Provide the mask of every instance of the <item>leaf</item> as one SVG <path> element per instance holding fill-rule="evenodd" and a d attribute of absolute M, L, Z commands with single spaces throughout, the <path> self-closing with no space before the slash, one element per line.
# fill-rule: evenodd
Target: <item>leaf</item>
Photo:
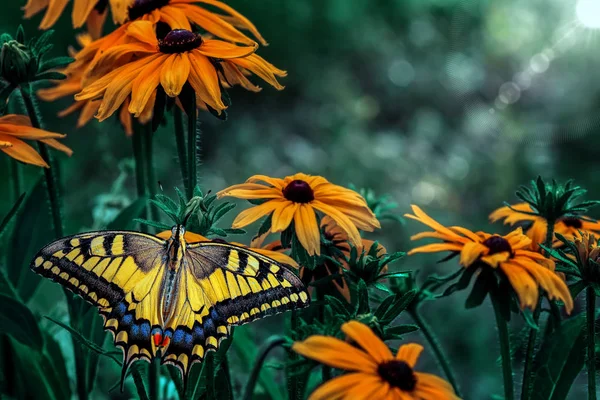
<path fill-rule="evenodd" d="M 42 277 L 30 272 L 29 265 L 38 250 L 54 238 L 52 223 L 44 182 L 40 179 L 25 200 L 16 215 L 15 224 L 8 248 L 7 263 L 8 278 L 17 290 L 24 303 L 31 298 L 41 281 Z"/>
<path fill-rule="evenodd" d="M 536 356 L 533 373 L 534 379 L 531 394 L 531 400 L 562 400 L 566 399 L 571 386 L 584 365 L 586 344 L 585 337 L 585 325 L 586 321 L 585 314 L 583 313 L 562 323 L 560 327 L 544 340 Z"/>
<path fill-rule="evenodd" d="M 402 335 L 414 332 L 419 330 L 419 326 L 412 324 L 404 324 L 406 325 L 401 325 L 390 327 L 385 328 L 384 332 L 387 340 L 397 339 L 401 339 Z"/>
<path fill-rule="evenodd" d="M 414 299 L 417 294 L 417 290 L 411 290 L 406 293 L 401 295 L 397 294 L 395 300 L 390 307 L 389 306 L 381 319 L 382 324 L 386 325 L 392 322 L 400 313 L 408 308 Z"/>
<path fill-rule="evenodd" d="M 56 57 L 46 61 L 42 62 L 40 67 L 39 70 L 42 71 L 46 71 L 52 69 L 63 68 L 75 61 L 73 58 L 65 56 L 61 56 L 63 57 Z"/>
<path fill-rule="evenodd" d="M 35 77 L 34 81 L 51 80 L 62 80 L 66 79 L 66 75 L 62 73 L 54 71 L 48 71 L 50 72 L 45 72 L 37 74 Z"/>
<path fill-rule="evenodd" d="M 115 352 L 109 351 L 104 349 L 100 346 L 86 338 L 83 334 L 79 332 L 70 326 L 54 319 L 46 315 L 45 318 L 60 326 L 70 332 L 74 339 L 92 351 L 98 354 L 103 355 L 113 360 L 121 367 L 122 363 L 120 359 L 116 357 L 116 354 L 120 354 L 120 352 Z"/>
<path fill-rule="evenodd" d="M 135 228 L 135 219 L 141 215 L 145 208 L 147 204 L 148 199 L 145 197 L 140 197 L 133 202 L 119 213 L 116 218 L 107 225 L 107 230 L 129 230 Z"/>
<path fill-rule="evenodd" d="M 488 280 L 493 278 L 490 273 L 482 272 L 478 277 L 473 285 L 471 292 L 466 300 L 465 307 L 469 309 L 477 307 L 482 304 L 489 291 Z"/>
<path fill-rule="evenodd" d="M 587 282 L 583 280 L 580 280 L 576 282 L 568 286 L 572 297 L 574 299 L 588 286 Z"/>
<path fill-rule="evenodd" d="M 130 374 L 132 375 L 139 399 L 142 400 L 149 400 L 148 391 L 147 385 L 149 380 L 147 370 L 147 364 L 145 363 L 138 362 L 132 364 L 130 368 Z M 179 371 L 176 372 L 179 374 Z"/>
<path fill-rule="evenodd" d="M 44 343 L 43 337 L 36 320 L 32 313 L 22 302 L 17 299 L 0 293 L 0 333 L 8 334 L 13 338 L 23 344 L 31 347 L 37 351 L 41 351 L 43 347 Z"/>
<path fill-rule="evenodd" d="M 0 223 L 0 234 L 1 236 L 4 230 L 15 215 L 19 209 L 25 197 L 25 193 L 23 193 L 19 198 L 17 201 L 5 216 Z"/>

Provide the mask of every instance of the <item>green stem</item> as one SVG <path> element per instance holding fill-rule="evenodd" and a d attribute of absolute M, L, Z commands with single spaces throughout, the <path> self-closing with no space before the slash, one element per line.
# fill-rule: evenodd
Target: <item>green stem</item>
<path fill-rule="evenodd" d="M 14 158 L 10 158 L 9 162 L 9 166 L 12 179 L 11 178 L 12 188 L 12 202 L 15 203 L 19 198 L 21 194 L 22 187 L 21 186 L 21 174 L 18 162 Z"/>
<path fill-rule="evenodd" d="M 189 170 L 187 157 L 186 150 L 186 145 L 183 121 L 182 111 L 179 107 L 175 106 L 173 109 L 173 113 L 177 150 L 182 180 L 187 194 L 189 183 L 188 170 Z"/>
<path fill-rule="evenodd" d="M 56 238 L 64 237 L 60 204 L 60 196 L 57 177 L 57 166 L 46 145 L 42 142 L 38 142 L 39 152 L 50 168 L 44 168 L 44 172 L 52 216 L 54 231 Z M 77 391 L 79 399 L 83 400 L 88 398 L 87 367 L 87 363 L 85 353 L 77 340 L 73 336 L 72 343 L 74 354 L 77 383 Z M 39 129 L 44 129 L 40 113 L 34 98 L 31 84 L 21 88 L 20 90 L 27 113 L 31 121 L 32 126 Z M 77 302 L 72 293 L 63 288 L 64 293 L 67 301 L 71 325 L 75 327 L 79 324 L 80 317 L 82 314 L 81 307 Z"/>
<path fill-rule="evenodd" d="M 133 127 L 133 134 L 132 138 L 133 152 L 135 164 L 135 171 L 137 194 L 138 198 L 146 196 L 145 164 L 144 141 L 144 133 L 142 127 L 138 122 L 134 120 Z M 149 227 L 142 223 L 140 227 L 143 232 L 147 232 Z M 147 211 L 144 217 L 148 218 Z"/>
<path fill-rule="evenodd" d="M 262 351 L 259 355 L 254 365 L 250 376 L 244 392 L 243 400 L 252 400 L 255 387 L 257 382 L 264 363 L 268 355 L 271 351 L 277 347 L 282 346 L 286 343 L 286 339 L 283 337 L 275 337 L 270 340 Z"/>
<path fill-rule="evenodd" d="M 318 306 L 317 311 L 317 319 L 320 323 L 324 323 L 325 299 L 325 295 L 323 289 L 319 287 L 315 287 L 316 294 Z M 323 383 L 331 379 L 331 367 L 330 367 L 322 363 L 322 377 Z"/>
<path fill-rule="evenodd" d="M 153 134 L 151 124 L 147 124 L 141 127 L 143 135 L 145 155 L 145 168 L 147 180 L 147 184 L 150 198 L 154 198 L 157 193 L 157 183 L 154 166 L 153 147 Z M 149 203 L 150 219 L 154 221 L 158 220 L 157 210 L 155 206 Z"/>
<path fill-rule="evenodd" d="M 420 330 L 428 342 L 434 353 L 438 362 L 445 374 L 448 380 L 454 389 L 455 392 L 458 397 L 462 397 L 459 387 L 447 356 L 443 350 L 438 340 L 430 326 L 418 312 L 416 308 L 410 308 L 408 311 L 412 318 L 419 327 Z"/>
<path fill-rule="evenodd" d="M 189 110 L 188 117 L 188 137 L 187 146 L 188 153 L 187 157 L 189 170 L 188 173 L 188 185 L 186 188 L 186 193 L 189 200 L 193 197 L 193 190 L 197 183 L 197 142 L 199 135 L 199 130 L 197 126 L 197 119 L 196 100 L 195 96 L 190 96 L 190 102 L 192 103 L 188 109 Z"/>
<path fill-rule="evenodd" d="M 298 378 L 297 371 L 291 370 L 291 368 L 287 366 L 286 370 L 287 378 L 288 394 L 289 400 L 299 400 L 303 398 L 303 388 L 301 383 Z M 298 310 L 292 310 L 290 314 L 290 326 L 291 328 L 290 337 L 295 338 L 296 331 L 299 325 Z M 293 363 L 299 359 L 299 355 L 291 350 L 288 352 L 289 364 Z"/>
<path fill-rule="evenodd" d="M 514 400 L 514 388 L 512 371 L 509 336 L 508 329 L 506 320 L 503 318 L 502 314 L 501 307 L 495 293 L 490 293 L 491 300 L 493 305 L 498 331 L 498 335 L 500 347 L 504 384 L 505 400 Z"/>
<path fill-rule="evenodd" d="M 150 400 L 160 400 L 160 370 L 161 366 L 160 362 L 160 358 L 156 357 L 151 361 L 149 368 L 149 396 Z"/>
<path fill-rule="evenodd" d="M 586 290 L 586 312 L 587 334 L 587 364 L 588 386 L 588 400 L 596 400 L 596 381 L 595 356 L 596 344 L 595 321 L 595 296 L 594 289 L 589 285 Z"/>
<path fill-rule="evenodd" d="M 530 396 L 530 389 L 533 372 L 533 359 L 536 343 L 538 331 L 537 329 L 530 328 L 528 337 L 524 368 L 523 373 L 523 377 L 521 393 L 521 400 L 528 400 Z M 555 221 L 546 219 L 547 229 L 544 247 L 551 248 L 553 242 Z M 533 320 L 537 326 L 538 324 L 542 306 L 542 292 L 540 289 L 540 294 L 533 316 Z"/>

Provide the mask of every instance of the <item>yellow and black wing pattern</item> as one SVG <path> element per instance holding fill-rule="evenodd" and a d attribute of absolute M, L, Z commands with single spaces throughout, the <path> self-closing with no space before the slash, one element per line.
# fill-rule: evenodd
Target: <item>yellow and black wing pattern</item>
<path fill-rule="evenodd" d="M 196 243 L 187 246 L 183 272 L 181 278 L 179 296 L 177 300 L 178 315 L 167 324 L 165 334 L 171 338 L 170 343 L 165 353 L 163 361 L 179 368 L 184 376 L 189 372 L 191 365 L 202 361 L 207 351 L 216 351 L 223 339 L 229 335 L 231 326 L 241 325 L 269 315 L 308 306 L 310 301 L 307 291 L 301 281 L 294 273 L 272 259 L 248 249 L 225 243 L 213 241 Z"/>
<path fill-rule="evenodd" d="M 151 339 L 151 330 L 160 326 L 157 301 L 160 295 L 160 283 L 165 262 L 165 241 L 156 237 L 137 232 L 117 231 L 100 231 L 70 236 L 51 243 L 38 252 L 31 265 L 33 271 L 62 285 L 97 307 L 104 320 L 104 328 L 113 333 L 116 345 L 122 349 L 125 357 L 124 372 L 133 361 L 141 358 L 149 361 L 155 355 Z"/>

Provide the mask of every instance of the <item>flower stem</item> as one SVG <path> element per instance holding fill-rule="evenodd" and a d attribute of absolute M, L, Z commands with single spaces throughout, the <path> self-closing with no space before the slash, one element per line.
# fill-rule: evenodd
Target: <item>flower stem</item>
<path fill-rule="evenodd" d="M 589 285 L 586 290 L 586 312 L 587 334 L 587 364 L 588 386 L 588 400 L 596 400 L 596 383 L 595 352 L 596 348 L 595 317 L 595 296 L 594 289 Z"/>
<path fill-rule="evenodd" d="M 41 156 L 51 168 L 44 168 L 45 178 L 52 216 L 54 231 L 56 238 L 64 237 L 60 205 L 60 195 L 57 176 L 58 170 L 54 160 L 46 145 L 38 141 L 39 151 Z M 75 366 L 77 381 L 77 391 L 79 399 L 83 400 L 88 398 L 87 366 L 86 355 L 79 343 L 73 336 L 72 341 L 75 362 Z M 31 121 L 32 126 L 39 129 L 44 129 L 41 116 L 34 98 L 32 85 L 28 84 L 20 90 L 27 113 Z M 78 326 L 80 319 L 83 314 L 82 307 L 72 293 L 63 287 L 63 292 L 66 298 L 68 307 L 71 326 Z"/>
<path fill-rule="evenodd" d="M 134 120 L 132 142 L 135 165 L 135 170 L 137 194 L 138 198 L 146 196 L 145 164 L 144 139 L 144 133 L 140 124 Z M 148 226 L 142 223 L 140 227 L 143 232 L 148 232 Z"/>
<path fill-rule="evenodd" d="M 528 400 L 530 396 L 530 389 L 533 372 L 532 373 L 533 365 L 533 359 L 538 331 L 537 329 L 530 328 L 528 337 L 524 368 L 523 373 L 523 377 L 521 393 L 521 400 Z M 553 242 L 555 221 L 547 219 L 546 221 L 547 225 L 547 230 L 544 245 L 547 248 L 551 248 Z M 540 295 L 535 309 L 533 315 L 533 320 L 537 326 L 538 324 L 542 307 L 542 292 L 540 289 Z"/>
<path fill-rule="evenodd" d="M 177 149 L 182 180 L 187 194 L 187 189 L 189 185 L 188 169 L 189 170 L 187 157 L 186 150 L 186 146 L 182 111 L 179 107 L 175 106 L 173 109 L 173 116 L 174 120 L 175 134 Z"/>
<path fill-rule="evenodd" d="M 12 203 L 16 203 L 21 194 L 21 173 L 18 162 L 14 159 L 10 157 L 9 166 L 10 170 L 12 179 Z"/>
<path fill-rule="evenodd" d="M 149 396 L 150 400 L 160 400 L 160 370 L 161 366 L 160 362 L 160 358 L 156 357 L 151 361 L 149 368 Z"/>
<path fill-rule="evenodd" d="M 268 355 L 271 351 L 277 347 L 282 346 L 286 343 L 286 339 L 280 336 L 276 336 L 269 341 L 256 360 L 246 386 L 244 393 L 243 400 L 252 400 L 255 387 L 257 382 L 264 363 Z"/>
<path fill-rule="evenodd" d="M 325 305 L 325 295 L 323 289 L 319 287 L 315 287 L 316 294 L 318 306 L 317 313 L 317 319 L 320 323 L 324 323 L 325 315 L 324 317 Z M 323 363 L 322 366 L 322 377 L 323 383 L 331 379 L 331 368 Z"/>
<path fill-rule="evenodd" d="M 196 100 L 195 96 L 190 96 L 190 105 L 188 115 L 188 137 L 187 146 L 188 153 L 187 158 L 189 171 L 188 172 L 188 185 L 186 188 L 186 192 L 188 199 L 192 199 L 194 189 L 197 183 L 197 142 L 199 137 L 200 131 L 197 125 L 197 117 Z"/>
<path fill-rule="evenodd" d="M 157 193 L 157 183 L 154 166 L 153 147 L 153 134 L 151 124 L 147 124 L 141 127 L 144 141 L 145 160 L 145 166 L 149 196 L 152 200 Z M 157 222 L 158 216 L 156 207 L 150 203 L 149 205 L 150 219 Z"/>
<path fill-rule="evenodd" d="M 450 365 L 449 360 L 442 348 L 438 340 L 430 326 L 418 312 L 416 308 L 410 308 L 408 311 L 412 318 L 418 326 L 433 350 L 434 353 L 439 364 L 443 370 L 448 380 L 454 389 L 455 392 L 458 397 L 462 397 L 462 395 L 454 374 Z"/>
<path fill-rule="evenodd" d="M 296 373 L 297 371 L 292 370 L 290 367 L 286 367 L 287 380 L 288 394 L 289 400 L 299 400 L 303 398 L 303 389 L 301 384 Z M 298 325 L 299 319 L 297 310 L 292 310 L 290 313 L 291 317 L 290 320 L 290 324 L 291 328 L 290 337 L 295 338 L 296 332 Z M 290 364 L 298 360 L 299 358 L 298 354 L 290 350 L 288 352 L 288 356 Z"/>
<path fill-rule="evenodd" d="M 503 318 L 497 294 L 490 292 L 490 295 L 494 310 L 498 331 L 498 335 L 500 346 L 504 384 L 505 400 L 514 400 L 514 388 L 512 371 L 509 336 L 508 329 L 506 320 Z"/>

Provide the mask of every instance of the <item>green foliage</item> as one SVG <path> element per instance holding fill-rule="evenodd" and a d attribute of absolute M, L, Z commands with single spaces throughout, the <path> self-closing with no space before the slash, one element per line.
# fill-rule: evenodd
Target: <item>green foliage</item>
<path fill-rule="evenodd" d="M 585 360 L 585 315 L 581 314 L 565 322 L 551 335 L 545 339 L 535 358 L 534 371 L 535 378 L 532 385 L 531 395 L 532 400 L 562 400 L 566 399 L 573 382 L 583 367 Z"/>

